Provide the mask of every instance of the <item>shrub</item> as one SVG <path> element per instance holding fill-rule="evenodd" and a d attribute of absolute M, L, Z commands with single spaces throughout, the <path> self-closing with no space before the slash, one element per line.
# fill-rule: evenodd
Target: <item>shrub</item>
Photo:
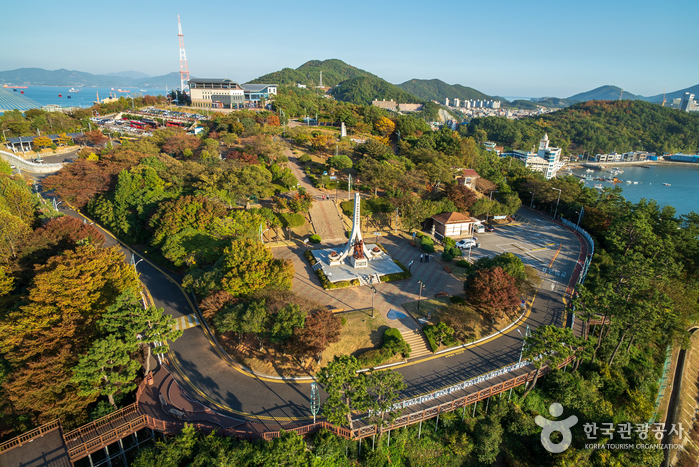
<path fill-rule="evenodd" d="M 431 237 L 427 236 L 422 236 L 420 241 L 421 245 L 434 245 L 434 241 Z"/>
<path fill-rule="evenodd" d="M 358 360 L 363 367 L 374 367 L 379 365 L 393 357 L 394 353 L 393 355 L 388 349 L 381 348 L 379 349 L 372 349 L 365 352 L 358 356 Z"/>
<path fill-rule="evenodd" d="M 442 322 L 437 325 L 426 325 L 423 327 L 423 331 L 428 340 L 428 341 L 433 352 L 436 352 L 442 344 L 449 346 L 450 345 L 455 345 L 458 343 L 454 338 L 454 329 Z"/>
<path fill-rule="evenodd" d="M 463 268 L 467 268 L 470 267 L 470 263 L 468 261 L 464 260 L 460 260 L 458 261 L 457 261 L 456 265 Z"/>
<path fill-rule="evenodd" d="M 391 352 L 392 356 L 399 353 L 405 358 L 409 357 L 411 350 L 409 344 L 404 340 L 402 335 L 398 329 L 390 328 L 384 332 L 384 341 L 382 347 L 383 349 L 387 349 Z"/>
<path fill-rule="evenodd" d="M 448 262 L 452 261 L 454 257 L 449 252 L 445 250 L 441 255 L 442 259 L 443 259 L 447 262 Z"/>
<path fill-rule="evenodd" d="M 346 317 L 342 317 L 341 320 L 341 325 L 344 326 L 347 324 L 347 320 Z"/>
<path fill-rule="evenodd" d="M 290 227 L 294 228 L 303 226 L 306 221 L 305 217 L 301 214 L 293 213 L 280 213 L 276 215 L 279 219 L 282 227 L 287 228 L 285 227 Z"/>
<path fill-rule="evenodd" d="M 462 304 L 466 303 L 465 299 L 462 298 L 457 296 L 453 296 L 451 297 L 450 298 L 450 302 L 454 304 Z"/>
<path fill-rule="evenodd" d="M 303 154 L 298 158 L 299 162 L 303 163 L 307 163 L 311 161 L 313 159 L 307 154 Z M 296 152 L 295 150 L 294 152 Z"/>
<path fill-rule="evenodd" d="M 404 271 L 400 273 L 394 273 L 382 276 L 380 278 L 382 282 L 388 282 L 398 280 L 409 279 L 412 275 L 404 265 L 397 260 L 393 261 Z"/>
<path fill-rule="evenodd" d="M 435 248 L 433 244 L 423 244 L 422 247 L 423 251 L 427 253 L 431 253 L 435 252 Z"/>
<path fill-rule="evenodd" d="M 315 234 L 310 237 L 310 242 L 316 244 L 320 243 L 321 242 L 321 238 L 319 235 L 315 235 Z"/>
<path fill-rule="evenodd" d="M 444 237 L 444 239 L 443 241 L 445 246 L 445 250 L 447 248 L 451 248 L 455 247 L 456 243 L 452 238 L 448 237 Z"/>

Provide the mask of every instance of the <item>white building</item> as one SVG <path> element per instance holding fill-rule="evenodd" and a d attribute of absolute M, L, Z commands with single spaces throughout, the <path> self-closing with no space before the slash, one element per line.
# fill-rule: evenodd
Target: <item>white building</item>
<path fill-rule="evenodd" d="M 523 161 L 527 167 L 533 170 L 540 171 L 545 174 L 546 179 L 550 179 L 556 176 L 556 173 L 565 165 L 561 160 L 561 148 L 550 147 L 548 135 L 545 134 L 539 145 L 538 151 L 536 153 L 518 150 L 513 151 L 511 154 L 503 154 L 503 156 L 510 155 Z"/>
<path fill-rule="evenodd" d="M 192 105 L 193 107 L 214 108 L 224 108 L 228 109 L 237 108 L 245 103 L 245 97 L 243 88 L 238 84 L 228 79 L 190 79 L 189 83 Z"/>
<path fill-rule="evenodd" d="M 450 102 L 449 98 L 445 98 L 445 106 L 447 106 L 448 107 Z"/>
<path fill-rule="evenodd" d="M 453 101 L 453 107 L 458 107 L 456 108 L 460 107 L 460 100 L 459 98 L 455 98 Z"/>

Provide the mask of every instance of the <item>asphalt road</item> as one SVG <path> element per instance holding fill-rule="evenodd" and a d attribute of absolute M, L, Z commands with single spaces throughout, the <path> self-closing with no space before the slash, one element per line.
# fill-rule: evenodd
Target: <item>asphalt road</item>
<path fill-rule="evenodd" d="M 203 328 L 198 326 L 186 330 L 181 338 L 171 344 L 169 368 L 182 387 L 189 394 L 214 410 L 276 429 L 281 425 L 307 420 L 311 416 L 309 408 L 310 380 L 302 382 L 283 381 L 250 375 L 228 360 L 211 341 Z M 531 262 L 546 268 L 555 254 L 553 268 L 566 276 L 545 275 L 534 301 L 530 315 L 519 326 L 523 334 L 525 325 L 533 329 L 541 325 L 561 325 L 564 309 L 563 296 L 576 264 L 581 246 L 577 238 L 569 231 L 523 209 L 520 214 L 533 220 L 536 225 L 525 227 L 498 227 L 495 233 L 479 234 L 480 249 L 474 250 L 473 255 L 496 254 L 506 251 L 517 250 L 527 242 L 533 245 L 561 244 L 560 252 L 556 254 L 553 247 L 523 255 L 526 259 L 532 254 Z M 434 357 L 426 361 L 410 362 L 397 368 L 403 375 L 408 388 L 403 395 L 408 398 L 427 393 L 474 377 L 516 362 L 520 355 L 522 341 L 516 329 L 512 328 L 505 334 L 447 357 Z M 177 284 L 182 278 L 173 277 L 146 261 L 142 261 L 136 265 L 142 281 L 149 290 L 155 304 L 176 318 L 194 313 L 194 303 Z M 61 209 L 66 215 L 81 216 L 62 204 Z M 104 232 L 109 245 L 120 244 L 109 234 Z M 130 250 L 121 246 L 127 257 L 131 255 Z"/>

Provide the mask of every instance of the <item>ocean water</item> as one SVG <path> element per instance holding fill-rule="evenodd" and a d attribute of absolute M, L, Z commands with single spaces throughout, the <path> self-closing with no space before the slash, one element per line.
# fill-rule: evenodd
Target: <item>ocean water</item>
<path fill-rule="evenodd" d="M 74 88 L 80 90 L 77 92 L 68 92 L 72 87 L 58 86 L 54 87 L 50 86 L 29 86 L 25 89 L 17 88 L 17 95 L 23 90 L 25 96 L 43 105 L 48 105 L 52 104 L 64 107 L 81 107 L 86 108 L 91 107 L 99 94 L 100 100 L 109 97 L 110 92 L 118 97 L 123 96 L 128 96 L 135 97 L 138 95 L 166 95 L 165 89 L 144 89 L 129 87 L 114 87 L 114 89 L 102 87 L 92 87 Z M 117 92 L 117 89 L 131 91 L 128 93 Z M 5 88 L 4 89 L 14 94 L 11 87 Z M 58 97 L 60 93 L 63 97 Z"/>
<path fill-rule="evenodd" d="M 660 206 L 669 205 L 675 207 L 677 215 L 693 212 L 699 213 L 699 163 L 696 167 L 685 165 L 674 165 L 670 162 L 663 165 L 655 165 L 650 168 L 634 167 L 618 165 L 624 172 L 615 177 L 624 180 L 638 181 L 640 184 L 619 183 L 615 184 L 596 180 L 586 180 L 585 186 L 591 187 L 600 183 L 603 187 L 620 186 L 623 190 L 622 195 L 629 201 L 636 202 L 643 198 L 656 200 Z M 588 175 L 595 177 L 614 177 L 609 173 L 605 171 L 617 166 L 612 164 L 605 169 L 587 173 L 585 168 L 573 170 L 573 173 Z M 667 182 L 672 186 L 666 186 L 662 184 Z"/>

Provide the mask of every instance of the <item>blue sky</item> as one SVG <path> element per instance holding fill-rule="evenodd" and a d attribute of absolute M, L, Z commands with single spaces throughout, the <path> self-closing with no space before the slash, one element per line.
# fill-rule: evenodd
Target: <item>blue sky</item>
<path fill-rule="evenodd" d="M 290 1 L 239 2 L 183 1 L 112 2 L 88 1 L 61 2 L 40 0 L 31 2 L 8 2 L 1 10 L 5 19 L 0 34 L 0 71 L 32 66 L 47 69 L 63 68 L 99 74 L 133 69 L 153 76 L 179 70 L 177 15 L 181 16 L 190 73 L 199 77 L 225 77 L 243 82 L 284 67 L 296 68 L 308 60 L 336 58 L 397 84 L 413 78 L 438 78 L 448 83 L 469 86 L 491 95 L 566 97 L 607 84 L 620 86 L 628 92 L 648 96 L 673 91 L 699 84 L 698 36 L 692 26 L 699 17 L 699 0 L 637 1 L 542 1 L 526 2 L 509 0 L 434 2 L 406 0 L 401 2 L 363 1 L 346 2 Z"/>

